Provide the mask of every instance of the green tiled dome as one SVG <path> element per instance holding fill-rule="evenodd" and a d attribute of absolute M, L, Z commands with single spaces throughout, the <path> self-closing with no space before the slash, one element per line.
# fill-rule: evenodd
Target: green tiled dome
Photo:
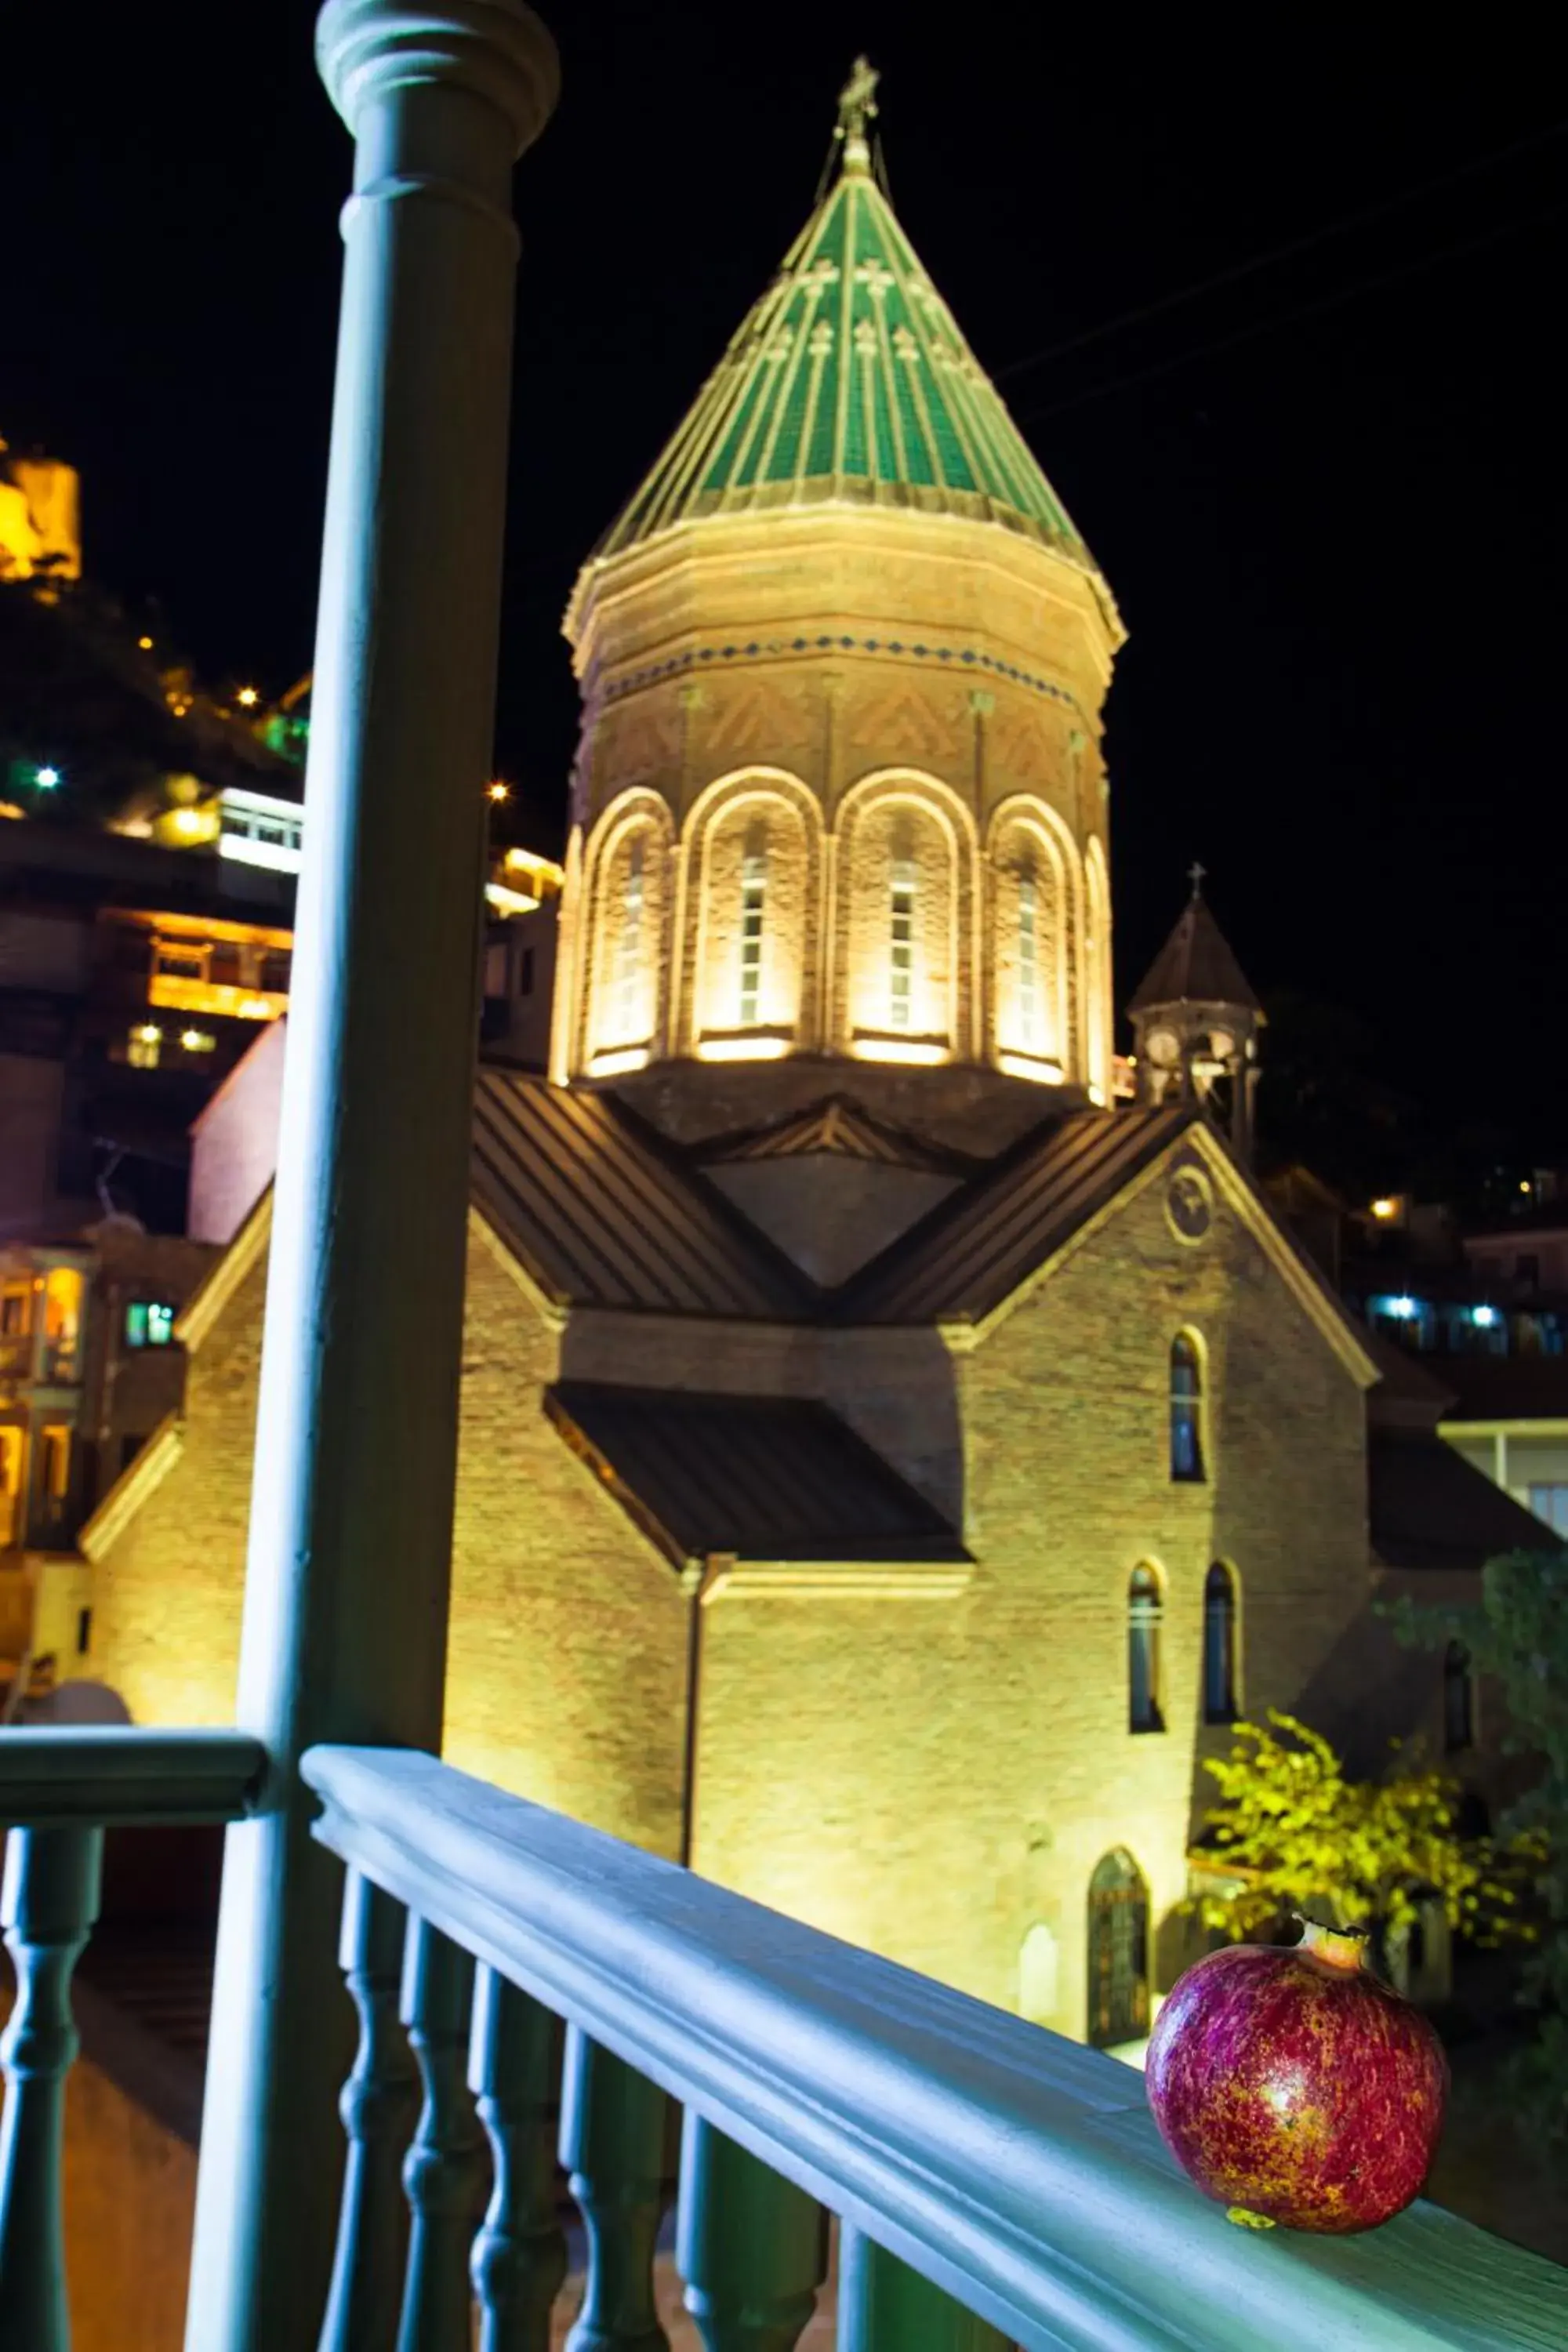
<path fill-rule="evenodd" d="M 684 520 L 721 513 L 847 502 L 910 507 L 994 521 L 1042 541 L 1089 571 L 1097 569 L 1055 492 L 917 257 L 870 169 L 864 138 L 845 141 L 841 171 L 649 475 L 596 551 L 608 557 Z"/>

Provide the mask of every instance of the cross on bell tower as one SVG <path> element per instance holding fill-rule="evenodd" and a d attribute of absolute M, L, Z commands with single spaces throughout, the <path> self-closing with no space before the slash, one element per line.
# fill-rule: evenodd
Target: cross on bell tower
<path fill-rule="evenodd" d="M 1219 929 L 1202 890 L 1208 870 L 1197 860 L 1186 872 L 1192 893 L 1170 937 L 1129 1005 L 1135 1038 L 1138 1101 L 1146 1105 L 1176 1100 L 1200 1103 L 1228 1138 L 1233 1150 L 1244 1165 L 1251 1160 L 1253 1142 L 1258 1034 L 1264 1024 L 1263 1009 Z"/>

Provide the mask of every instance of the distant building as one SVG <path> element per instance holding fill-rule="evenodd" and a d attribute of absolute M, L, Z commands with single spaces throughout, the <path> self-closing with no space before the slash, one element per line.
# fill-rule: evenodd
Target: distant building
<path fill-rule="evenodd" d="M 188 1128 L 205 1100 L 258 1032 L 286 1006 L 292 924 L 292 879 L 203 859 L 106 832 L 72 830 L 33 821 L 0 824 L 0 1238 L 61 1234 L 121 1206 L 163 1231 L 182 1229 Z"/>
<path fill-rule="evenodd" d="M 34 1697 L 86 1674 L 90 1637 L 90 1579 L 75 1544 L 79 1527 L 135 1460 L 149 1436 L 182 1402 L 184 1353 L 174 1334 L 181 1309 L 211 1268 L 216 1253 L 181 1239 L 148 1235 L 133 1221 L 110 1216 L 65 1241 L 0 1244 L 0 1683 L 14 1685 L 21 1674 Z"/>

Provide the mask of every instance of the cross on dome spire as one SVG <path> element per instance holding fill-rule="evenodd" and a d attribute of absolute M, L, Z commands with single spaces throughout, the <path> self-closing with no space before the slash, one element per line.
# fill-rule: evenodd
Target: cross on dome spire
<path fill-rule="evenodd" d="M 863 55 L 856 58 L 848 79 L 840 93 L 835 138 L 843 147 L 845 171 L 868 171 L 870 163 L 868 127 L 878 112 L 875 94 L 879 79 L 879 72 Z"/>
<path fill-rule="evenodd" d="M 1192 898 L 1196 900 L 1202 898 L 1202 885 L 1209 870 L 1200 862 L 1195 861 L 1187 871 L 1187 877 L 1192 886 Z"/>

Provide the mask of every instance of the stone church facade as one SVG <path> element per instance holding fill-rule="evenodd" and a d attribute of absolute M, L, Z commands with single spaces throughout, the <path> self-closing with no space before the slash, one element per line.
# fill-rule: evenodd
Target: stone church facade
<path fill-rule="evenodd" d="M 1121 633 L 1110 591 L 906 242 L 851 120 L 838 177 L 658 465 L 582 574 L 567 616 L 583 691 L 549 1071 L 485 1066 L 477 1086 L 445 1752 L 453 1762 L 1079 2039 L 1136 2042 L 1173 1957 L 1205 1757 L 1240 1711 L 1294 1706 L 1330 1732 L 1379 1715 L 1387 1658 L 1367 1630 L 1378 1557 L 1369 1528 L 1369 1405 L 1380 1364 L 1269 1212 L 1191 1088 L 1121 1108 L 1112 1103 L 1110 904 L 1100 710 Z M 268 1215 L 263 1194 L 186 1317 L 187 1396 L 90 1525 L 95 1670 L 142 1723 L 224 1722 L 233 1710 Z"/>

